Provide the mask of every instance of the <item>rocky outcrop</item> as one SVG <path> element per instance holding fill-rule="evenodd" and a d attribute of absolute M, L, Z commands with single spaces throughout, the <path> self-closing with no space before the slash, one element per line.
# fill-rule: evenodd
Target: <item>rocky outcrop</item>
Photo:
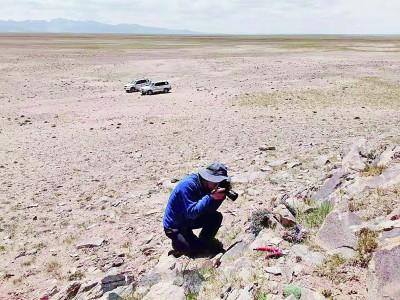
<path fill-rule="evenodd" d="M 369 299 L 389 299 L 391 300 L 400 299 L 400 284 L 399 286 L 400 278 L 400 236 L 393 238 L 387 239 L 381 244 L 380 248 L 376 251 L 370 264 L 369 285 L 370 286 L 368 295 Z"/>
<path fill-rule="evenodd" d="M 335 210 L 330 213 L 326 218 L 316 237 L 318 245 L 329 251 L 333 252 L 337 252 L 347 257 L 352 257 L 355 253 L 357 245 L 357 238 L 353 230 L 352 231 L 352 226 L 362 224 L 361 220 L 355 213 L 349 212 L 340 212 Z"/>

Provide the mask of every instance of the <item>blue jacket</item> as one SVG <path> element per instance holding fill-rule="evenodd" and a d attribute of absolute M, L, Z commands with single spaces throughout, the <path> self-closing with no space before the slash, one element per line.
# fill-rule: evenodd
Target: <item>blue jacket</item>
<path fill-rule="evenodd" d="M 223 201 L 216 201 L 211 197 L 210 193 L 203 188 L 198 174 L 191 174 L 179 182 L 170 195 L 163 219 L 163 224 L 165 228 L 172 229 L 177 229 L 183 227 L 190 226 L 192 220 L 207 212 L 216 211 Z"/>

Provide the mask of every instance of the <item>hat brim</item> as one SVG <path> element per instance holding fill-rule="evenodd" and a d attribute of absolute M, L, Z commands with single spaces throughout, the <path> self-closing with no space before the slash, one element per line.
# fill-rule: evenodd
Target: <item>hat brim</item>
<path fill-rule="evenodd" d="M 201 177 L 206 180 L 215 183 L 219 183 L 225 180 L 229 180 L 230 178 L 229 176 L 215 175 L 209 174 L 206 169 L 200 169 L 199 172 L 198 172 Z"/>

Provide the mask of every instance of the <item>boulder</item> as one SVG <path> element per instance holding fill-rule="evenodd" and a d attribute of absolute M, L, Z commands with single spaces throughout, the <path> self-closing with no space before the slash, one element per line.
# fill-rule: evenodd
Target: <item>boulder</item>
<path fill-rule="evenodd" d="M 329 199 L 329 198 L 336 190 L 342 186 L 348 173 L 342 169 L 339 169 L 328 179 L 325 182 L 317 191 L 312 197 L 312 199 L 320 201 L 324 201 Z"/>
<path fill-rule="evenodd" d="M 400 299 L 400 257 L 400 237 L 394 237 L 396 238 L 386 239 L 384 243 L 374 254 L 369 266 L 368 286 L 371 287 L 368 291 L 368 299 Z"/>
<path fill-rule="evenodd" d="M 171 282 L 160 282 L 151 287 L 150 291 L 143 297 L 143 300 L 165 299 L 184 300 L 186 299 L 184 288 L 175 285 Z"/>
<path fill-rule="evenodd" d="M 303 288 L 302 291 L 300 300 L 325 300 L 326 298 L 321 294 L 315 291 L 305 288 Z"/>
<path fill-rule="evenodd" d="M 249 249 L 253 249 L 270 245 L 277 246 L 282 240 L 273 230 L 269 228 L 262 229 L 254 241 L 250 244 Z"/>
<path fill-rule="evenodd" d="M 366 145 L 366 139 L 364 138 L 359 138 L 350 146 L 348 151 L 344 156 L 342 162 L 342 166 L 343 170 L 348 172 L 355 171 L 361 171 L 365 169 L 366 165 L 362 158 L 360 154 L 364 149 Z"/>
<path fill-rule="evenodd" d="M 361 220 L 355 213 L 349 212 L 341 212 L 334 210 L 327 216 L 322 226 L 318 232 L 317 237 L 317 244 L 326 250 L 331 251 L 333 250 L 347 257 L 349 256 L 348 248 L 355 250 L 357 246 L 357 242 L 358 240 L 353 230 L 352 231 L 352 226 L 362 224 Z"/>
<path fill-rule="evenodd" d="M 378 167 L 386 167 L 391 163 L 393 159 L 398 158 L 400 158 L 400 146 L 394 146 L 390 147 L 383 152 L 381 154 L 376 160 L 374 164 Z"/>
<path fill-rule="evenodd" d="M 174 270 L 176 266 L 177 261 L 175 257 L 172 255 L 168 255 L 167 251 L 161 255 L 157 264 L 154 268 L 153 271 L 160 274 L 165 277 L 176 273 Z"/>
<path fill-rule="evenodd" d="M 345 189 L 349 195 L 355 195 L 360 193 L 368 189 L 373 189 L 380 188 L 384 189 L 400 183 L 400 164 L 398 163 L 390 166 L 382 172 L 382 174 L 378 176 L 366 177 L 357 177 L 354 182 Z"/>
<path fill-rule="evenodd" d="M 243 254 L 243 252 L 247 250 L 248 244 L 243 241 L 240 241 L 235 244 L 223 255 L 221 259 L 221 263 L 228 262 L 233 260 L 237 258 Z"/>

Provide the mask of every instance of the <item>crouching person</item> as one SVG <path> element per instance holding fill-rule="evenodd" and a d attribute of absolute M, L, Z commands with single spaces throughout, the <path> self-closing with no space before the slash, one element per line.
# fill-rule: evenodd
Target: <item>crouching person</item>
<path fill-rule="evenodd" d="M 228 176 L 226 166 L 221 163 L 213 163 L 207 167 L 200 169 L 198 173 L 194 173 L 181 180 L 172 192 L 169 198 L 163 219 L 163 224 L 165 233 L 172 241 L 173 251 L 170 252 L 175 256 L 186 255 L 192 257 L 203 254 L 216 254 L 224 251 L 221 243 L 214 238 L 218 231 L 221 225 L 223 217 L 221 213 L 217 211 L 220 206 L 226 197 L 225 189 L 218 187 L 219 183 L 225 180 L 231 180 Z M 193 229 L 201 229 L 201 231 L 198 237 L 193 233 Z"/>

